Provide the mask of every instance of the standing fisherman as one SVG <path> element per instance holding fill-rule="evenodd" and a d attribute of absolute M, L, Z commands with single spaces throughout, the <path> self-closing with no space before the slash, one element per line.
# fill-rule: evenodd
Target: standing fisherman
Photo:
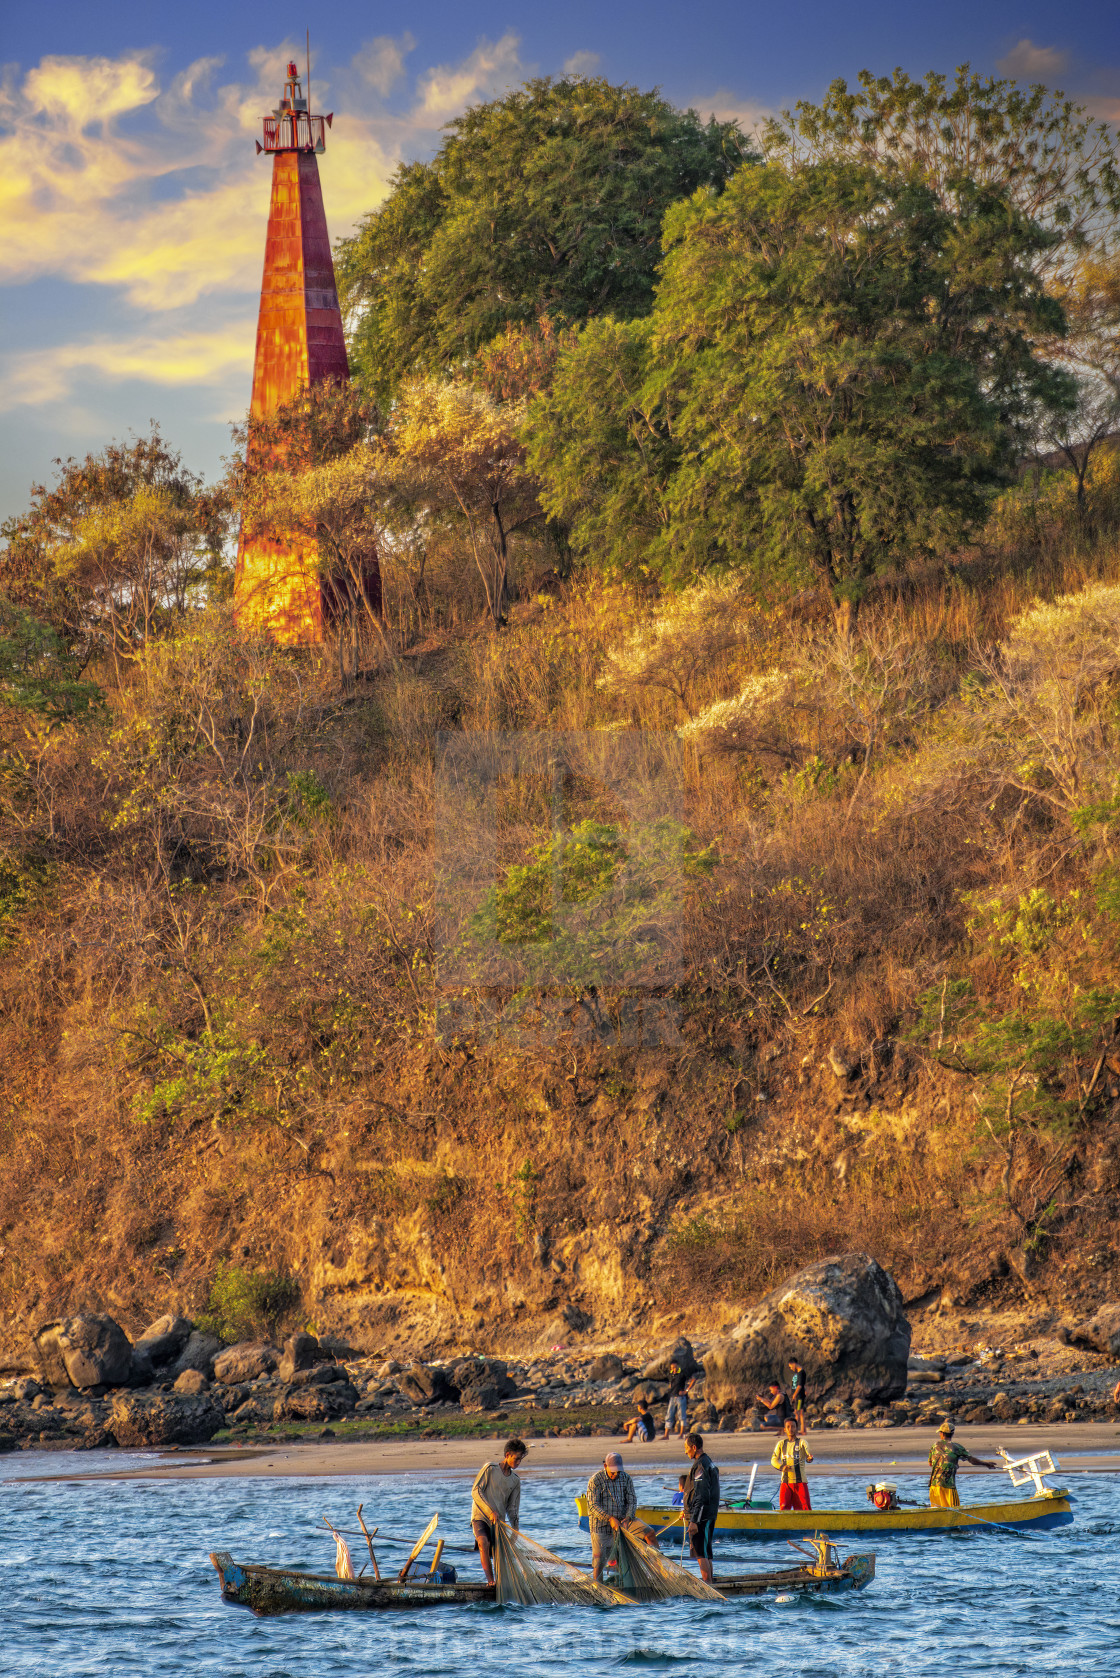
<path fill-rule="evenodd" d="M 931 1507 L 959 1508 L 960 1502 L 956 1486 L 956 1475 L 959 1464 L 963 1461 L 982 1468 L 997 1469 L 1001 1467 L 1000 1463 L 976 1458 L 961 1446 L 952 1442 L 955 1427 L 952 1422 L 944 1421 L 939 1430 L 939 1439 L 931 1448 L 928 1459 L 930 1468 L 929 1499 Z"/>
<path fill-rule="evenodd" d="M 792 1417 L 785 1420 L 783 1437 L 776 1444 L 771 1460 L 772 1466 L 781 1471 L 779 1505 L 780 1511 L 797 1510 L 811 1511 L 811 1504 L 808 1486 L 804 1478 L 802 1463 L 814 1461 L 808 1445 L 798 1434 L 798 1421 Z"/>
<path fill-rule="evenodd" d="M 701 1577 L 710 1585 L 713 1576 L 712 1547 L 720 1496 L 719 1470 L 704 1451 L 703 1437 L 694 1431 L 685 1438 L 685 1449 L 692 1465 L 688 1474 L 684 1491 L 685 1516 L 690 1540 L 690 1553 L 698 1562 Z"/>
<path fill-rule="evenodd" d="M 604 1568 L 614 1541 L 614 1534 L 624 1529 L 633 1536 L 657 1547 L 653 1529 L 636 1518 L 637 1499 L 633 1479 L 624 1469 L 621 1454 L 612 1451 L 605 1457 L 603 1466 L 590 1477 L 587 1487 L 587 1502 L 592 1546 L 594 1579 L 601 1582 Z"/>
<path fill-rule="evenodd" d="M 517 1437 L 506 1442 L 502 1462 L 483 1464 L 472 1486 L 472 1525 L 483 1570 L 488 1584 L 495 1584 L 492 1560 L 495 1542 L 495 1524 L 503 1519 L 516 1530 L 519 1526 L 521 1480 L 517 1471 L 527 1452 L 527 1446 Z"/>

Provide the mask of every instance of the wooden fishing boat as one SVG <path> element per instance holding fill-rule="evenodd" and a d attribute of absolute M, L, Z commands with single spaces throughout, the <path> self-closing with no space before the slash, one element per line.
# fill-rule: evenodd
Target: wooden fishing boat
<path fill-rule="evenodd" d="M 219 1551 L 210 1556 L 219 1578 L 223 1600 L 247 1608 L 259 1616 L 330 1610 L 364 1611 L 494 1603 L 495 1588 L 480 1580 L 445 1584 L 423 1577 L 401 1583 L 396 1580 L 351 1579 L 235 1562 L 229 1552 Z M 724 1597 L 735 1598 L 768 1594 L 829 1595 L 864 1589 L 876 1575 L 874 1554 L 854 1555 L 839 1563 L 829 1547 L 811 1564 L 754 1575 L 715 1577 L 714 1586 Z"/>
<path fill-rule="evenodd" d="M 838 1510 L 784 1511 L 755 1507 L 721 1507 L 716 1520 L 715 1539 L 763 1539 L 808 1537 L 818 1532 L 833 1535 L 853 1535 L 866 1539 L 901 1533 L 962 1531 L 1001 1528 L 1047 1530 L 1072 1524 L 1074 1518 L 1067 1490 L 1049 1489 L 1040 1496 L 949 1508 L 909 1507 L 887 1510 L 874 1508 Z M 636 1516 L 658 1530 L 679 1523 L 682 1515 L 679 1507 L 639 1506 Z M 589 1530 L 585 1497 L 576 1498 L 582 1530 Z"/>

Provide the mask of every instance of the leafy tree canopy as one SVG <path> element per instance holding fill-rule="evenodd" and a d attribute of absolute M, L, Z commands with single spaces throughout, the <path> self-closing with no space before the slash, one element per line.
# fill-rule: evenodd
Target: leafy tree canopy
<path fill-rule="evenodd" d="M 63 645 L 87 658 L 96 647 L 111 653 L 114 661 L 133 656 L 161 619 L 184 612 L 193 589 L 221 581 L 226 503 L 185 466 L 154 423 L 150 434 L 126 444 L 114 443 L 82 460 L 56 461 L 57 478 L 54 486 L 33 485 L 31 511 L 3 524 L 6 546 L 0 554 L 0 594 L 49 626 Z"/>
<path fill-rule="evenodd" d="M 934 191 L 942 207 L 957 208 L 960 194 L 987 187 L 1005 195 L 1025 216 L 1061 236 L 1038 253 L 1051 264 L 1061 261 L 1066 250 L 1106 239 L 1120 207 L 1120 158 L 1115 131 L 1063 94 L 1038 84 L 1026 89 L 1012 81 L 979 76 L 967 64 L 959 68 L 953 81 L 933 71 L 918 81 L 899 68 L 889 77 L 860 72 L 858 91 L 835 79 L 819 106 L 803 100 L 766 126 L 765 143 L 769 155 L 813 161 L 843 157 L 874 168 L 879 173 L 902 173 L 920 178 Z"/>
<path fill-rule="evenodd" d="M 547 511 L 572 520 L 574 543 L 611 561 L 688 573 L 716 563 L 752 569 L 763 589 L 815 575 L 849 618 L 870 576 L 915 554 L 945 551 L 984 514 L 984 490 L 1012 468 L 1019 426 L 1042 401 L 1068 401 L 1066 380 L 1034 358 L 1031 334 L 1060 328 L 1061 316 L 1033 270 L 1034 257 L 1053 240 L 998 191 L 961 184 L 952 211 L 921 181 L 880 173 L 852 158 L 744 169 L 718 200 L 699 192 L 667 216 L 665 265 L 655 308 L 648 322 L 592 324 L 560 356 L 553 388 L 532 405 L 531 462 L 544 478 Z"/>
<path fill-rule="evenodd" d="M 680 112 L 656 93 L 574 76 L 534 80 L 504 98 L 475 107 L 450 125 L 448 136 L 433 161 L 401 166 L 386 201 L 368 216 L 356 236 L 339 244 L 336 263 L 343 303 L 351 321 L 351 354 L 369 389 L 383 400 L 409 375 L 451 371 L 510 325 L 535 322 L 543 314 L 567 324 L 610 312 L 625 319 L 647 313 L 651 307 L 664 211 L 702 185 L 720 191 L 750 151 L 735 122 L 702 122 L 694 111 Z"/>

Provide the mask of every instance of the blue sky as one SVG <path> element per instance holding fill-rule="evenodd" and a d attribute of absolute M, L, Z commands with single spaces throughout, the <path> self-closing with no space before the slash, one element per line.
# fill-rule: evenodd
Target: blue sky
<path fill-rule="evenodd" d="M 826 0 L 691 0 L 619 0 L 540 7 L 419 1 L 398 12 L 350 2 L 321 6 L 116 3 L 103 8 L 41 0 L 6 12 L 0 92 L 0 285 L 3 291 L 0 517 L 24 508 L 32 480 L 49 475 L 53 456 L 79 454 L 157 420 L 195 469 L 214 474 L 228 446 L 228 425 L 247 405 L 271 169 L 253 150 L 260 116 L 275 103 L 286 57 L 311 25 L 313 99 L 337 115 L 321 170 L 328 220 L 336 238 L 379 201 L 397 161 L 432 153 L 444 123 L 468 105 L 534 76 L 574 68 L 661 89 L 676 102 L 752 121 L 801 97 L 818 98 L 832 77 L 903 67 L 916 75 L 969 61 L 977 70 L 1062 86 L 1107 120 L 1120 121 L 1120 7 L 1084 0 L 1058 8 L 1031 0 L 948 0 L 938 6 Z"/>

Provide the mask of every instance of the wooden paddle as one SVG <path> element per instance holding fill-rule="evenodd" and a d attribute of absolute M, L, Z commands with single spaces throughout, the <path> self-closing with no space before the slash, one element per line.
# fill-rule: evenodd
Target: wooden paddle
<path fill-rule="evenodd" d="M 398 1575 L 398 1582 L 404 1582 L 413 1563 L 417 1558 L 437 1526 L 439 1517 L 437 1512 L 432 1518 L 414 1545 L 404 1565 Z"/>
<path fill-rule="evenodd" d="M 440 1538 L 436 1544 L 433 1558 L 428 1575 L 429 1579 L 434 1578 L 438 1570 L 444 1546 L 444 1539 Z"/>

